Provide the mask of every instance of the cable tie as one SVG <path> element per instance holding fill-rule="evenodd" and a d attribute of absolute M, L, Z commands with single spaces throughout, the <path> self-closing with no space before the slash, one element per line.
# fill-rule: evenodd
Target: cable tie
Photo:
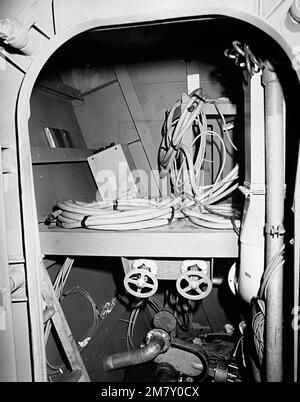
<path fill-rule="evenodd" d="M 81 222 L 81 227 L 87 229 L 88 227 L 86 224 L 86 220 L 91 216 L 88 215 L 84 217 Z"/>
<path fill-rule="evenodd" d="M 200 95 L 196 93 L 192 93 L 194 94 L 192 95 L 201 101 L 205 103 L 206 101 L 206 99 Z"/>
<path fill-rule="evenodd" d="M 171 224 L 174 219 L 175 213 L 175 207 L 172 206 L 171 209 L 171 215 L 169 219 L 168 220 L 168 224 Z"/>

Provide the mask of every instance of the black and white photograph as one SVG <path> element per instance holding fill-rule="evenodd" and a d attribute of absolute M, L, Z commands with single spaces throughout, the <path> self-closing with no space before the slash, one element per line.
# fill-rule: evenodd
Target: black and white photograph
<path fill-rule="evenodd" d="M 219 383 L 299 383 L 300 277 L 300 119 L 299 108 L 300 84 L 300 0 L 0 0 L 0 383 L 87 383 L 86 400 L 168 398 L 200 399 L 205 389 L 212 393 Z M 58 391 L 49 384 L 49 396 Z M 78 388 L 73 388 L 69 397 L 75 398 Z"/>

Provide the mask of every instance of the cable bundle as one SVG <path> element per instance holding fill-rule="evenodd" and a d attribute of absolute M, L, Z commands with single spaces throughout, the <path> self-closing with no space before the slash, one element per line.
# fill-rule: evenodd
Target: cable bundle
<path fill-rule="evenodd" d="M 263 362 L 264 352 L 264 337 L 265 315 L 265 302 L 267 299 L 268 291 L 268 287 L 272 279 L 277 272 L 282 269 L 285 261 L 284 256 L 285 245 L 283 245 L 268 263 L 263 275 L 260 288 L 258 293 L 258 297 L 253 300 L 252 323 L 252 328 L 254 336 L 254 343 L 257 355 L 261 366 Z"/>
<path fill-rule="evenodd" d="M 139 314 L 142 308 L 146 305 L 152 308 L 154 311 L 156 313 L 162 310 L 163 308 L 159 300 L 158 300 L 154 297 L 149 297 L 145 302 L 143 301 L 138 304 L 132 311 L 129 318 L 128 323 L 128 325 L 126 335 L 126 340 L 127 348 L 128 350 L 132 349 L 136 349 L 133 343 L 133 339 L 136 322 Z"/>
<path fill-rule="evenodd" d="M 285 261 L 284 257 L 285 245 L 282 245 L 282 246 L 275 254 L 268 263 L 263 275 L 261 284 L 258 296 L 261 299 L 267 299 L 267 295 L 269 283 L 270 283 L 273 277 L 278 271 L 282 269 Z"/>
<path fill-rule="evenodd" d="M 180 211 L 181 197 L 175 198 L 167 198 L 160 201 L 145 199 L 121 199 L 113 201 L 104 201 L 89 203 L 85 203 L 71 200 L 58 202 L 55 207 L 55 217 L 57 224 L 63 228 L 69 229 L 76 228 L 84 228 L 109 231 L 109 230 L 116 231 L 142 229 L 167 225 L 178 218 L 182 218 L 183 214 Z"/>
<path fill-rule="evenodd" d="M 99 312 L 97 306 L 94 301 L 90 295 L 86 290 L 79 286 L 78 286 L 69 290 L 62 295 L 61 300 L 71 294 L 78 294 L 84 296 L 88 301 L 92 309 L 93 318 L 93 322 L 91 326 L 86 333 L 82 338 L 82 340 L 77 342 L 79 346 L 79 351 L 86 347 L 90 340 L 92 339 L 96 332 L 98 328 L 100 321 Z"/>
<path fill-rule="evenodd" d="M 223 205 L 219 207 L 221 207 L 224 211 L 224 212 L 228 213 L 231 211 L 229 215 L 221 214 L 219 213 L 220 209 L 217 207 L 210 210 L 213 212 L 208 212 L 206 211 L 202 212 L 199 208 L 195 207 L 191 208 L 183 209 L 183 213 L 189 218 L 191 222 L 199 226 L 212 229 L 227 230 L 232 230 L 233 227 L 238 235 L 239 232 L 240 221 L 233 217 L 236 211 L 231 206 Z"/>
<path fill-rule="evenodd" d="M 250 75 L 252 76 L 257 73 L 265 67 L 265 63 L 254 55 L 249 46 L 238 41 L 234 41 L 232 44 L 232 49 L 227 49 L 225 52 L 225 56 L 231 59 L 234 59 L 236 65 L 242 68 L 246 68 Z"/>
<path fill-rule="evenodd" d="M 164 125 L 163 136 L 159 152 L 159 161 L 161 169 L 161 177 L 165 177 L 169 172 L 173 191 L 175 195 L 181 194 L 185 196 L 182 212 L 194 223 L 201 226 L 218 229 L 232 229 L 234 219 L 234 225 L 238 227 L 237 210 L 228 205 L 216 206 L 215 204 L 231 195 L 238 187 L 238 168 L 237 164 L 222 180 L 222 175 L 225 167 L 227 150 L 223 139 L 220 134 L 208 129 L 205 110 L 208 103 L 214 104 L 217 112 L 221 118 L 224 130 L 231 145 L 236 150 L 235 146 L 230 138 L 225 118 L 218 106 L 218 101 L 204 99 L 200 90 L 196 90 L 189 97 L 184 107 L 182 100 L 176 103 L 168 114 Z M 222 149 L 222 164 L 213 184 L 202 186 L 197 184 L 205 159 L 207 137 L 216 137 L 220 142 Z M 184 142 L 185 136 L 191 128 L 196 135 L 188 147 Z M 187 170 L 187 177 L 183 177 L 184 168 Z M 178 108 L 182 109 L 178 118 Z"/>
<path fill-rule="evenodd" d="M 254 337 L 254 344 L 258 359 L 260 365 L 261 367 L 263 363 L 264 353 L 264 335 L 265 313 L 265 302 L 258 298 L 253 300 L 252 325 L 252 329 Z"/>

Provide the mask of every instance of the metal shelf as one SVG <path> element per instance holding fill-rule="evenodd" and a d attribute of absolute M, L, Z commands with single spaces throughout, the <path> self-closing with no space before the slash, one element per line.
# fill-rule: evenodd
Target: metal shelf
<path fill-rule="evenodd" d="M 32 163 L 35 164 L 44 164 L 74 162 L 86 162 L 88 156 L 92 155 L 95 150 L 93 149 L 66 148 L 59 148 L 37 147 L 31 147 Z"/>
<path fill-rule="evenodd" d="M 51 226 L 40 225 L 40 236 L 41 250 L 44 255 L 92 256 L 123 257 L 192 258 L 236 258 L 238 255 L 238 238 L 234 231 L 222 231 L 207 229 L 196 226 L 188 221 L 184 219 L 162 228 L 120 232 L 104 231 L 100 231 L 85 229 L 75 229 L 69 230 L 59 228 L 53 225 Z"/>

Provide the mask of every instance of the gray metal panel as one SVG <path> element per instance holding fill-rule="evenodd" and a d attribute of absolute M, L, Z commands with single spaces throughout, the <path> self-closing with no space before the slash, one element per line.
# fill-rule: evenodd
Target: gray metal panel
<path fill-rule="evenodd" d="M 32 94 L 31 103 L 30 101 L 31 115 L 29 121 L 29 129 L 31 146 L 44 147 L 49 147 L 44 131 L 44 127 L 56 128 L 69 131 L 75 148 L 86 148 L 80 128 L 73 110 L 73 106 L 71 102 L 65 99 L 60 96 L 47 93 L 40 90 L 34 90 Z"/>
<path fill-rule="evenodd" d="M 43 221 L 46 216 L 52 211 L 52 207 L 57 203 L 55 202 L 65 199 L 74 199 L 86 202 L 92 201 L 96 199 L 96 193 L 97 189 L 92 175 L 87 162 L 78 162 L 74 163 L 60 163 L 36 165 L 33 166 L 33 171 L 36 197 L 37 203 L 38 217 L 40 221 Z"/>

